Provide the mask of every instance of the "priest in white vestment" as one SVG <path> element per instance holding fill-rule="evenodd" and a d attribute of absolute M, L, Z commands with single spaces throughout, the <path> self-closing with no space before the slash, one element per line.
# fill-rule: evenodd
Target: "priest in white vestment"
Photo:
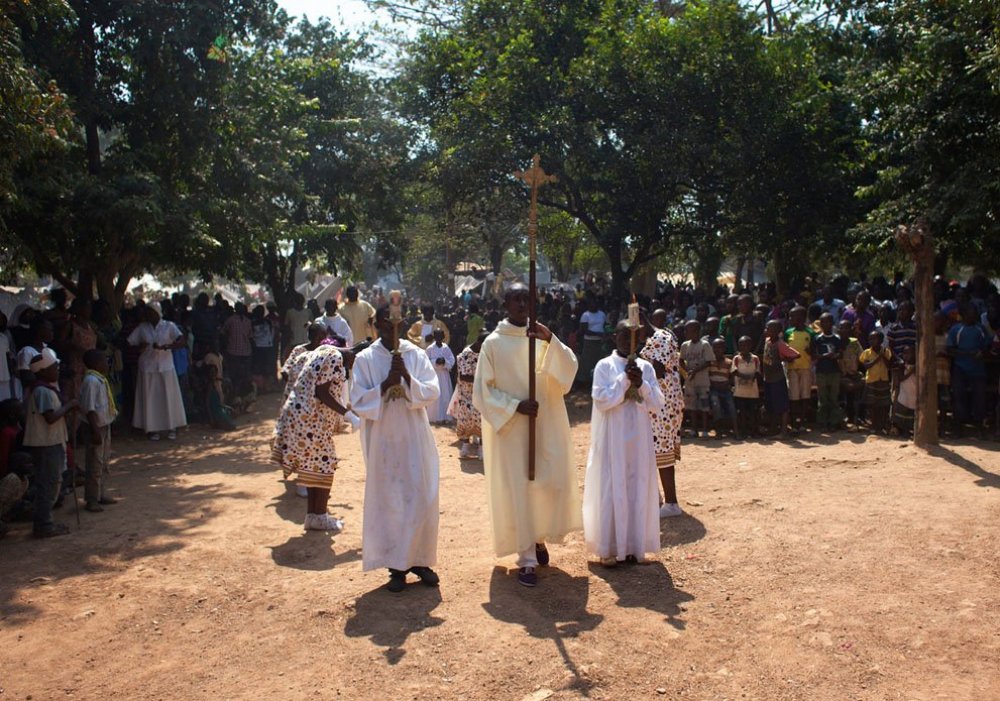
<path fill-rule="evenodd" d="M 559 542 L 569 533 L 581 527 L 580 503 L 576 473 L 572 460 L 572 445 L 564 395 L 570 391 L 577 369 L 577 360 L 573 352 L 543 325 L 536 324 L 536 402 L 528 401 L 528 356 L 529 340 L 527 336 L 528 290 L 522 284 L 509 288 L 504 300 L 507 316 L 483 343 L 473 385 L 473 404 L 482 414 L 482 447 L 494 548 L 498 558 L 517 553 L 518 581 L 525 586 L 535 586 L 537 582 L 536 567 L 550 561 L 545 541 Z M 528 427 L 530 415 L 536 415 L 536 474 L 533 482 L 528 480 Z"/>
<path fill-rule="evenodd" d="M 439 578 L 430 568 L 435 564 L 439 515 L 439 459 L 425 408 L 438 400 L 439 389 L 435 371 L 423 350 L 405 340 L 399 340 L 399 354 L 392 353 L 393 326 L 389 319 L 388 306 L 382 306 L 375 313 L 380 339 L 357 355 L 353 369 L 350 392 L 352 409 L 361 419 L 360 435 L 366 470 L 362 548 L 363 569 L 389 568 L 390 572 L 389 591 L 398 592 L 405 588 L 406 574 L 412 571 L 425 585 L 436 586 Z"/>
<path fill-rule="evenodd" d="M 645 560 L 645 553 L 660 551 L 659 512 L 656 458 L 650 414 L 664 407 L 664 398 L 651 363 L 639 358 L 629 360 L 631 331 L 623 319 L 616 329 L 616 351 L 598 362 L 593 373 L 592 396 L 591 444 L 585 479 L 583 506 L 584 537 L 588 550 L 609 566 L 624 562 L 634 563 Z"/>
<path fill-rule="evenodd" d="M 441 423 L 449 421 L 448 409 L 453 391 L 451 377 L 451 371 L 455 364 L 455 357 L 449 346 L 444 343 L 444 332 L 439 329 L 433 329 L 434 342 L 426 348 L 426 353 L 435 370 L 440 392 L 439 399 L 427 407 L 428 418 L 431 423 Z"/>

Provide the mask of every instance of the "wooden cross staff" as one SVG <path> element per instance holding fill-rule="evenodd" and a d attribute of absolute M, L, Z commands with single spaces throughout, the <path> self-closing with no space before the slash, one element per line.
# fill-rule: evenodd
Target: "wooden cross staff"
<path fill-rule="evenodd" d="M 529 319 L 528 328 L 529 350 L 529 400 L 536 401 L 536 365 L 534 332 L 537 319 L 536 312 L 537 291 L 536 286 L 536 277 L 537 209 L 537 192 L 539 187 L 557 181 L 557 177 L 547 174 L 540 166 L 540 156 L 536 153 L 532 160 L 532 167 L 526 171 L 518 171 L 513 175 L 523 181 L 530 187 L 529 231 Z M 535 478 L 536 416 L 529 416 L 528 479 L 532 482 Z"/>

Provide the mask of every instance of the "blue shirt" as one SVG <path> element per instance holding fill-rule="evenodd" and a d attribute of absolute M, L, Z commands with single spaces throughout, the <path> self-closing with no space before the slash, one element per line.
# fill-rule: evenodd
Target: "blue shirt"
<path fill-rule="evenodd" d="M 949 330 L 946 343 L 946 348 L 967 352 L 985 352 L 989 345 L 989 340 L 985 331 L 980 324 L 966 325 L 958 322 Z M 957 355 L 953 358 L 954 367 L 958 368 L 968 375 L 976 377 L 986 377 L 985 365 L 982 358 L 975 358 L 965 354 Z"/>

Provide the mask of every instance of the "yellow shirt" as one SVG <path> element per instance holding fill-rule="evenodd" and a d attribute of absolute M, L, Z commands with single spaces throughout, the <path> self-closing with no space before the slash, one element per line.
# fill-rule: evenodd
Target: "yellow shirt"
<path fill-rule="evenodd" d="M 866 371 L 865 378 L 866 384 L 885 381 L 889 381 L 889 366 L 885 363 L 877 363 Z M 877 358 L 876 352 L 873 349 L 869 348 L 863 351 L 859 357 L 859 362 L 863 365 L 871 362 Z M 891 361 L 892 353 L 888 348 L 882 348 L 881 352 L 886 361 Z"/>
<path fill-rule="evenodd" d="M 791 327 L 785 331 L 785 340 L 790 347 L 799 352 L 800 356 L 787 364 L 787 368 L 793 370 L 805 370 L 810 369 L 812 362 L 812 358 L 809 351 L 814 334 L 808 329 L 798 329 Z"/>

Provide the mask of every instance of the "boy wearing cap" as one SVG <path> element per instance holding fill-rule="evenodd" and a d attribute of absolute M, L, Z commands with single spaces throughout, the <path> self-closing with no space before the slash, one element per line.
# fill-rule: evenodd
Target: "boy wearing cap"
<path fill-rule="evenodd" d="M 35 356 L 30 363 L 30 370 L 35 379 L 35 384 L 29 389 L 23 444 L 31 452 L 34 465 L 35 500 L 33 536 L 42 538 L 62 535 L 68 532 L 68 528 L 61 524 L 54 524 L 52 518 L 52 507 L 58 495 L 62 473 L 65 467 L 68 432 L 65 416 L 77 407 L 77 399 L 72 399 L 65 404 L 61 403 L 58 392 L 59 362 L 54 352 L 46 348 L 41 354 Z"/>

